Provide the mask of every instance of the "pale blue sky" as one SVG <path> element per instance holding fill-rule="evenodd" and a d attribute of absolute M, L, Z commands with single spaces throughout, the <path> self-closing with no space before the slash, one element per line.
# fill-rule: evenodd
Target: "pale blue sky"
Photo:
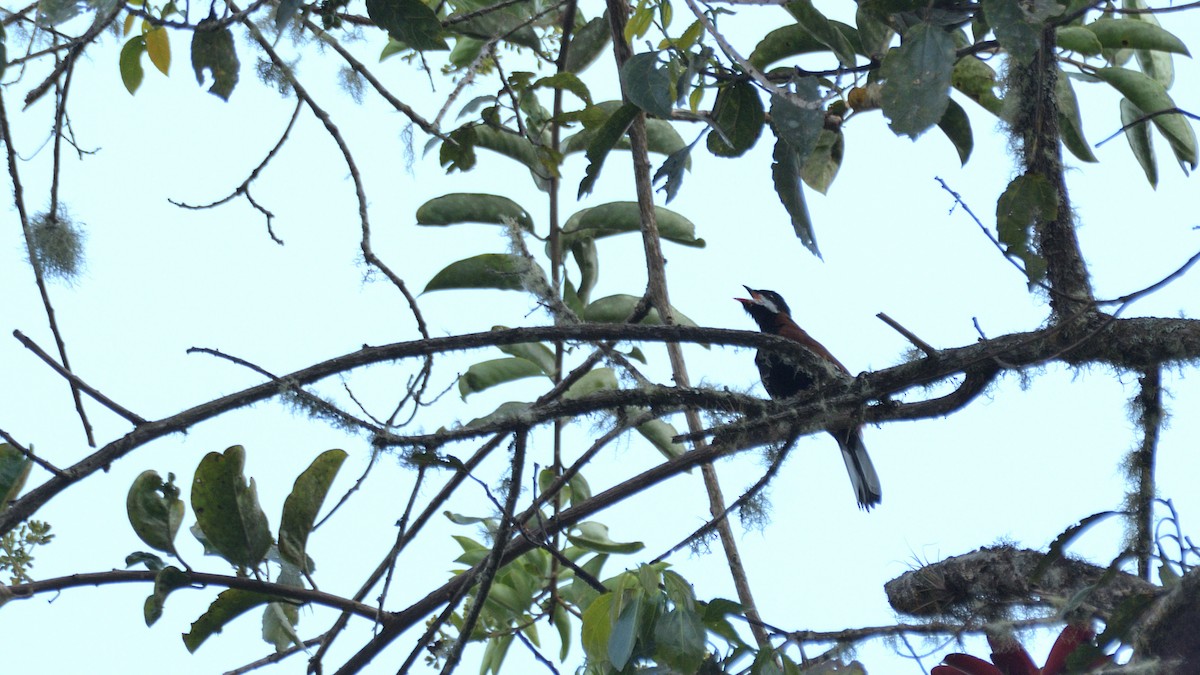
<path fill-rule="evenodd" d="M 184 352 L 190 346 L 214 347 L 283 373 L 360 347 L 418 337 L 401 297 L 385 282 L 364 282 L 354 193 L 336 148 L 310 114 L 303 113 L 292 141 L 255 186 L 254 197 L 276 213 L 275 229 L 287 246 L 271 243 L 260 216 L 241 202 L 201 214 L 175 209 L 165 199 L 202 203 L 228 194 L 274 143 L 293 106 L 253 79 L 254 50 L 239 40 L 243 79 L 227 105 L 195 86 L 181 37 L 172 35 L 175 62 L 169 79 L 149 70 L 139 94 L 129 97 L 118 78 L 116 39 L 88 50 L 72 81 L 72 123 L 81 146 L 101 152 L 65 166 L 62 191 L 74 217 L 88 225 L 87 269 L 75 283 L 50 288 L 73 363 L 81 377 L 140 415 L 153 419 L 261 381 L 231 364 Z M 835 445 L 824 435 L 803 440 L 771 490 L 773 523 L 740 539 L 765 621 L 787 628 L 825 630 L 895 622 L 881 584 L 920 562 L 960 554 L 1002 539 L 1039 549 L 1079 518 L 1121 505 L 1121 458 L 1138 441 L 1126 409 L 1137 378 L 1097 366 L 1075 373 L 1054 365 L 1006 378 L 952 418 L 868 429 L 865 435 L 884 487 L 884 505 L 870 515 L 857 511 Z M 943 176 L 990 225 L 996 198 L 1014 172 L 993 118 L 966 101 L 975 128 L 976 152 L 964 169 L 949 143 L 935 131 L 915 143 L 892 136 L 879 113 L 859 115 L 847 125 L 846 163 L 827 197 L 809 196 L 824 263 L 801 248 L 771 190 L 767 141 L 739 161 L 698 154 L 674 208 L 695 221 L 706 250 L 666 245 L 672 301 L 700 325 L 752 329 L 734 298 L 743 283 L 784 293 L 800 322 L 854 372 L 897 364 L 910 345 L 873 315 L 884 311 L 937 348 L 974 342 L 974 318 L 990 336 L 1039 327 L 1047 308 L 933 179 Z M 273 529 L 293 479 L 320 451 L 341 446 L 351 453 L 332 492 L 346 490 L 365 467 L 367 446 L 267 402 L 154 443 L 69 491 L 36 515 L 54 524 L 55 545 L 39 550 L 35 577 L 120 568 L 127 553 L 145 548 L 124 519 L 124 491 L 143 469 L 175 472 L 184 486 L 202 455 L 242 443 Z M 367 183 L 376 251 L 416 290 L 452 258 L 506 250 L 497 227 L 416 228 L 413 213 L 425 200 L 452 191 L 494 192 L 515 198 L 545 227 L 545 199 L 510 161 L 482 154 L 475 172 L 446 176 L 432 155 L 407 168 L 401 133 L 406 121 L 369 94 L 360 106 L 336 89 L 331 53 L 307 55 L 300 72 L 347 137 Z M 218 673 L 266 655 L 254 611 L 189 656 L 178 637 L 215 597 L 215 589 L 174 593 L 160 622 L 147 630 L 140 615 L 145 586 L 75 590 L 7 605 L 0 613 L 6 660 L 13 672 L 114 672 L 166 665 L 181 672 Z M 1068 177 L 1098 295 L 1113 296 L 1148 286 L 1200 250 L 1193 182 L 1174 167 L 1165 143 L 1159 146 L 1161 185 L 1151 191 L 1121 138 L 1096 150 L 1102 164 L 1073 168 Z M 0 426 L 62 467 L 88 453 L 64 384 L 8 335 L 18 328 L 48 349 L 52 344 L 12 210 L 7 209 L 1 247 Z M 411 475 L 385 456 L 359 496 L 309 541 L 321 589 L 349 595 L 388 548 Z M 646 541 L 644 553 L 610 560 L 608 575 L 652 558 L 704 522 L 707 511 L 698 475 L 691 474 L 601 514 L 615 539 Z M 1165 375 L 1172 417 L 1159 449 L 1159 493 L 1176 501 L 1185 530 L 1200 519 L 1195 493 L 1198 386 L 1174 369 Z M 546 321 L 520 293 L 438 292 L 420 300 L 434 336 Z M 19 89 L 6 91 L 22 157 L 22 177 L 30 211 L 44 209 L 48 181 L 50 100 L 16 114 Z M 470 531 L 448 525 L 427 533 L 422 547 L 403 556 L 388 608 L 400 608 L 446 578 L 455 549 L 448 535 Z M 752 351 L 691 349 L 692 379 L 717 387 L 758 388 Z M 600 295 L 641 292 L 644 275 L 639 241 L 625 237 L 602 241 Z M 637 439 L 611 448 L 586 474 L 596 490 L 660 459 Z M 425 422 L 427 428 L 479 415 L 502 401 L 536 396 L 536 387 L 522 385 L 460 401 L 450 393 Z M 430 93 L 427 78 L 396 59 L 374 67 L 389 85 L 431 118 L 449 88 Z M 1192 315 L 1200 283 L 1193 273 L 1130 308 L 1125 315 Z M 734 597 L 720 554 L 674 558 L 701 598 Z M 1115 96 L 1079 85 L 1089 139 L 1094 143 L 1119 128 Z M 628 154 L 614 154 L 587 205 L 632 197 Z M 402 365 L 353 375 L 355 389 L 383 406 L 412 368 Z M 1121 527 L 1111 522 L 1087 534 L 1075 551 L 1105 565 L 1117 551 Z M 719 465 L 730 500 L 765 466 L 754 452 Z M 1200 111 L 1200 74 L 1191 59 L 1177 58 L 1176 102 Z M 871 672 L 921 673 L 877 641 L 859 652 Z M 129 427 L 96 405 L 87 406 L 101 444 L 124 434 Z M 440 359 L 435 383 L 446 387 L 467 364 L 497 355 L 481 352 Z M 181 532 L 179 546 L 193 566 L 219 573 L 227 569 Z M 339 664 L 371 630 L 359 620 L 338 642 L 326 664 Z M 403 640 L 371 664 L 371 673 L 393 673 L 408 651 Z M 332 613 L 305 609 L 299 631 L 307 638 L 327 629 Z M 478 490 L 468 487 L 450 509 L 481 515 L 489 508 Z M 1198 35 L 1196 19 L 1177 14 L 1162 19 L 1178 36 Z M 567 167 L 566 209 L 584 166 L 577 156 Z M 670 381 L 661 347 L 649 346 L 653 376 Z M 369 64 L 378 52 L 380 34 L 351 47 Z M 740 30 L 755 31 L 753 16 L 778 18 L 780 9 L 749 8 Z M 502 454 L 481 473 L 495 479 L 506 470 Z M 300 656 L 274 672 L 304 672 Z M 593 422 L 584 420 L 574 441 L 582 446 Z M 558 643 L 546 625 L 543 646 L 552 654 Z M 319 390 L 336 395 L 341 383 L 329 380 Z"/>

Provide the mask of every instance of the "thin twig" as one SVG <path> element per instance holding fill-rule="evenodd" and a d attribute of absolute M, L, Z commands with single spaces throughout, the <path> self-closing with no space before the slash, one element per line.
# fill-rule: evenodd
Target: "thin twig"
<path fill-rule="evenodd" d="M 30 448 L 27 448 L 21 444 L 11 435 L 0 427 L 0 438 L 2 438 L 19 452 L 39 466 L 53 474 L 61 476 L 63 472 L 52 464 L 36 455 Z M 0 508 L 4 508 L 5 504 L 0 504 Z"/>
<path fill-rule="evenodd" d="M 321 635 L 305 641 L 298 645 L 293 646 L 280 652 L 274 653 L 235 669 L 225 672 L 224 675 L 243 675 L 263 667 L 280 662 L 289 657 L 302 652 L 306 652 L 308 648 L 319 644 L 325 635 Z"/>
<path fill-rule="evenodd" d="M 71 384 L 73 388 L 83 392 L 105 407 L 136 426 L 146 424 L 147 420 L 117 403 L 88 384 L 65 367 L 56 362 L 53 358 L 33 341 L 18 330 L 14 330 L 13 335 L 21 344 L 31 351 Z"/>
<path fill-rule="evenodd" d="M 23 190 L 16 163 L 16 153 L 13 143 L 7 113 L 7 106 L 0 92 L 0 133 L 3 137 L 7 154 L 9 174 L 12 180 L 14 203 L 17 209 L 25 240 L 29 261 L 32 268 L 51 332 L 54 338 L 64 369 L 69 373 L 70 367 L 64 339 L 58 325 L 56 315 L 48 293 L 44 271 L 35 238 L 23 198 Z M 76 409 L 81 421 L 89 447 L 96 447 L 93 431 L 82 404 L 78 389 L 73 381 L 68 379 Z M 58 213 L 51 213 L 50 218 L 58 218 Z"/>
<path fill-rule="evenodd" d="M 898 332 L 911 342 L 915 346 L 931 358 L 937 358 L 937 350 L 900 324 L 885 313 L 881 312 L 875 316 Z"/>

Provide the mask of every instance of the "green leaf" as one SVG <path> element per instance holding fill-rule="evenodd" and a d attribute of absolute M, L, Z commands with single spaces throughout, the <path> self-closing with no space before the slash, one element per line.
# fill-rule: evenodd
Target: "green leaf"
<path fill-rule="evenodd" d="M 915 138 L 942 119 L 948 106 L 951 78 L 956 58 L 953 38 L 939 27 L 923 22 L 912 27 L 906 32 L 901 46 L 889 50 L 883 60 L 881 74 L 884 79 L 880 102 L 883 113 L 890 121 L 890 127 L 896 135 L 903 134 Z"/>
<path fill-rule="evenodd" d="M 1024 262 L 1026 275 L 1031 283 L 1038 281 L 1045 275 L 1045 261 L 1030 247 L 1030 234 L 1036 223 L 1050 221 L 1058 216 L 1058 195 L 1048 180 L 1042 175 L 1029 173 L 1018 177 L 1012 181 L 997 202 L 996 216 L 999 241 L 1006 247 L 1005 253 Z"/>
<path fill-rule="evenodd" d="M 498 348 L 503 352 L 511 356 L 522 358 L 539 366 L 540 370 L 549 377 L 553 377 L 557 370 L 554 351 L 542 343 L 518 343 L 507 345 L 499 345 Z M 507 330 L 505 326 L 495 326 L 492 330 Z"/>
<path fill-rule="evenodd" d="M 601 553 L 612 553 L 629 554 L 642 550 L 645 545 L 641 542 L 616 542 L 609 537 L 607 525 L 593 521 L 585 521 L 576 525 L 567 536 L 571 543 L 585 549 Z"/>
<path fill-rule="evenodd" d="M 698 140 L 670 154 L 663 162 L 652 177 L 652 184 L 657 184 L 660 180 L 665 181 L 658 191 L 665 192 L 665 203 L 670 203 L 677 194 L 682 185 L 685 170 L 690 166 L 690 154 Z"/>
<path fill-rule="evenodd" d="M 675 442 L 671 439 L 678 434 L 677 430 L 670 424 L 660 419 L 653 419 L 636 427 L 637 432 L 653 444 L 655 448 L 669 460 L 682 455 L 686 450 L 685 446 Z"/>
<path fill-rule="evenodd" d="M 489 639 L 481 662 L 480 671 L 480 675 L 485 675 L 492 673 L 499 675 L 502 664 L 508 649 L 512 642 L 514 636 L 511 634 L 500 636 Z"/>
<path fill-rule="evenodd" d="M 573 630 L 570 619 L 570 615 L 561 603 L 555 603 L 551 615 L 551 621 L 558 633 L 561 645 L 559 655 L 560 661 L 565 661 L 570 651 L 571 641 Z"/>
<path fill-rule="evenodd" d="M 590 136 L 586 154 L 588 161 L 584 179 L 580 183 L 577 198 L 591 193 L 607 155 L 624 136 L 628 128 L 640 111 L 633 103 L 622 105 L 611 114 L 602 126 Z"/>
<path fill-rule="evenodd" d="M 418 225 L 433 226 L 444 226 L 462 223 L 489 223 L 505 225 L 507 220 L 514 222 L 527 232 L 533 232 L 533 222 L 529 213 L 514 201 L 506 197 L 496 195 L 475 193 L 451 193 L 428 201 L 417 209 L 416 216 Z"/>
<path fill-rule="evenodd" d="M 611 391 L 619 388 L 615 373 L 609 368 L 595 368 L 582 376 L 568 388 L 562 397 L 566 399 L 573 399 L 578 398 L 601 391 Z"/>
<path fill-rule="evenodd" d="M 1100 18 L 1084 27 L 1094 34 L 1104 49 L 1143 49 L 1180 54 L 1190 56 L 1187 46 L 1176 36 L 1157 25 L 1143 20 L 1131 18 Z"/>
<path fill-rule="evenodd" d="M 765 112 L 757 89 L 751 82 L 742 80 L 734 82 L 720 88 L 717 94 L 712 114 L 712 122 L 717 129 L 708 135 L 707 148 L 715 155 L 723 157 L 739 157 L 752 148 L 759 137 L 765 124 Z"/>
<path fill-rule="evenodd" d="M 239 62 L 236 53 L 232 32 L 227 28 L 213 29 L 207 28 L 217 24 L 216 16 L 210 12 L 210 16 L 199 23 L 193 35 L 191 46 L 191 59 L 197 82 L 202 85 L 204 81 L 204 71 L 208 70 L 212 78 L 212 85 L 208 88 L 209 92 L 227 101 L 238 81 Z"/>
<path fill-rule="evenodd" d="M 588 107 L 581 112 L 564 114 L 562 120 L 567 121 L 583 121 L 585 129 L 566 138 L 563 145 L 563 154 L 571 154 L 588 150 L 598 132 L 623 104 L 618 101 L 605 101 Z M 670 155 L 687 145 L 669 121 L 650 118 L 645 120 L 649 152 Z M 628 150 L 630 146 L 626 136 L 620 134 L 611 149 Z M 631 104 L 624 104 L 634 109 L 635 115 L 637 108 Z"/>
<path fill-rule="evenodd" d="M 189 652 L 194 653 L 205 640 L 212 635 L 220 632 L 225 625 L 250 609 L 269 602 L 276 598 L 267 594 L 236 589 L 229 589 L 220 593 L 204 614 L 191 624 L 191 630 L 183 635 L 183 641 Z"/>
<path fill-rule="evenodd" d="M 467 68 L 476 61 L 483 49 L 487 45 L 487 41 L 467 36 L 456 36 L 455 44 L 447 58 L 452 65 L 457 68 Z M 380 61 L 387 57 L 405 50 L 407 46 L 390 38 Z"/>
<path fill-rule="evenodd" d="M 593 63 L 602 54 L 606 52 L 611 36 L 608 19 L 604 16 L 599 16 L 590 20 L 574 34 L 571 41 L 566 63 L 566 71 L 579 74 Z"/>
<path fill-rule="evenodd" d="M 563 245 L 569 246 L 582 239 L 596 239 L 624 233 L 641 232 L 641 214 L 639 206 L 636 202 L 621 201 L 608 203 L 580 210 L 568 218 L 562 229 Z M 663 239 L 687 246 L 701 248 L 705 246 L 704 240 L 695 236 L 695 225 L 681 214 L 655 205 L 654 209 L 659 235 Z"/>
<path fill-rule="evenodd" d="M 802 166 L 797 154 L 787 142 L 779 138 L 775 144 L 771 171 L 776 192 L 789 215 L 795 234 L 809 251 L 820 258 L 820 254 L 816 242 L 812 222 L 807 209 L 800 177 Z"/>
<path fill-rule="evenodd" d="M 828 50 L 825 44 L 820 41 L 806 28 L 799 24 L 791 24 L 771 31 L 758 43 L 754 50 L 748 58 L 750 64 L 761 70 L 776 62 L 789 57 Z"/>
<path fill-rule="evenodd" d="M 295 629 L 299 621 L 299 610 L 293 603 L 272 602 L 267 604 L 263 614 L 262 625 L 262 635 L 264 640 L 274 646 L 277 654 L 287 651 L 290 647 L 303 647 L 304 642 Z"/>
<path fill-rule="evenodd" d="M 466 372 L 458 378 L 458 388 L 461 398 L 466 399 L 470 394 L 480 392 L 497 385 L 524 378 L 545 375 L 542 369 L 536 364 L 523 358 L 512 357 L 485 361 L 471 365 Z"/>
<path fill-rule="evenodd" d="M 526 138 L 515 133 L 499 130 L 484 126 L 475 126 L 474 131 L 474 144 L 501 154 L 517 161 L 528 167 L 537 187 L 543 191 L 548 189 L 550 177 L 556 173 L 547 164 L 541 150 Z"/>
<path fill-rule="evenodd" d="M 141 57 L 146 51 L 146 39 L 142 36 L 135 36 L 125 43 L 121 50 L 119 58 L 119 69 L 123 85 L 132 96 L 140 86 L 144 77 L 144 71 L 141 61 Z"/>
<path fill-rule="evenodd" d="M 1159 82 L 1169 89 L 1174 81 L 1174 70 L 1171 49 L 1158 49 L 1147 44 L 1146 48 L 1137 49 L 1135 55 L 1142 72 Z M 1161 31 L 1158 20 L 1152 12 L 1142 12 L 1131 15 L 1130 19 L 1149 27 L 1152 34 Z M 1188 55 L 1185 47 L 1175 36 L 1168 34 L 1169 38 L 1158 35 L 1146 43 L 1155 42 L 1184 48 L 1183 54 Z M 1145 10 L 1147 6 L 1144 0 L 1123 0 L 1123 6 L 1128 9 Z M 1144 32 L 1140 27 L 1135 31 Z"/>
<path fill-rule="evenodd" d="M 37 5 L 37 12 L 35 20 L 36 25 L 43 28 L 55 26 L 77 16 L 86 5 L 76 0 L 38 0 Z"/>
<path fill-rule="evenodd" d="M 0 443 L 0 511 L 6 509 L 11 501 L 15 499 L 23 488 L 32 467 L 32 460 L 26 456 L 14 446 L 8 443 Z"/>
<path fill-rule="evenodd" d="M 476 126 L 464 126 L 451 132 L 448 139 L 442 142 L 439 151 L 439 161 L 441 166 L 446 167 L 447 174 L 456 170 L 465 172 L 471 170 L 477 162 L 475 147 L 477 143 Z"/>
<path fill-rule="evenodd" d="M 812 0 L 793 0 L 784 7 L 798 22 L 837 57 L 840 63 L 846 66 L 854 66 L 856 62 L 855 50 L 849 38 L 832 22 L 815 8 Z"/>
<path fill-rule="evenodd" d="M 531 407 L 530 403 L 515 401 L 511 401 L 502 404 L 490 413 L 481 417 L 473 419 L 462 426 L 465 428 L 475 428 L 488 425 L 497 422 L 511 420 L 527 416 Z"/>
<path fill-rule="evenodd" d="M 296 14 L 303 3 L 303 0 L 281 0 L 276 9 L 275 21 L 274 22 L 276 31 L 282 32 L 286 26 Z"/>
<path fill-rule="evenodd" d="M 602 664 L 608 661 L 608 646 L 612 634 L 613 622 L 610 614 L 615 593 L 609 592 L 594 598 L 585 608 L 582 614 L 581 641 L 587 658 L 590 663 Z M 572 585 L 583 584 L 576 579 Z"/>
<path fill-rule="evenodd" d="M 659 60 L 658 52 L 647 52 L 631 56 L 622 67 L 620 75 L 623 90 L 631 103 L 648 113 L 664 119 L 670 119 L 674 99 L 671 80 L 666 68 Z"/>
<path fill-rule="evenodd" d="M 1027 8 L 1021 0 L 982 0 L 982 8 L 988 22 L 1001 45 L 1018 62 L 1027 63 L 1042 46 L 1042 31 L 1047 19 L 1062 12 L 1061 8 L 1055 0 L 1033 0 L 1031 8 Z"/>
<path fill-rule="evenodd" d="M 699 617 L 694 610 L 683 608 L 677 606 L 660 617 L 656 623 L 654 631 L 655 655 L 658 661 L 665 663 L 679 672 L 688 673 L 697 672 L 706 655 L 706 631 Z"/>
<path fill-rule="evenodd" d="M 640 593 L 632 597 L 622 608 L 613 626 L 607 649 L 607 656 L 614 669 L 619 671 L 624 670 L 625 666 L 632 654 L 637 641 L 637 633 L 643 597 Z"/>
<path fill-rule="evenodd" d="M 143 613 L 146 626 L 152 626 L 162 615 L 166 597 L 175 589 L 191 586 L 190 576 L 172 565 L 159 570 L 155 577 L 153 593 L 144 601 Z"/>
<path fill-rule="evenodd" d="M 482 254 L 454 262 L 441 270 L 428 283 L 423 292 L 458 289 L 473 289 L 524 290 L 523 278 L 530 273 L 531 263 L 524 257 L 512 254 Z"/>
<path fill-rule="evenodd" d="M 126 556 L 125 560 L 126 568 L 132 567 L 136 565 L 144 565 L 150 571 L 160 571 L 166 567 L 164 562 L 161 557 L 152 553 L 143 551 L 137 551 Z"/>
<path fill-rule="evenodd" d="M 152 28 L 144 33 L 146 51 L 153 65 L 164 75 L 168 75 L 171 61 L 170 47 L 168 33 L 165 27 L 160 26 Z"/>
<path fill-rule="evenodd" d="M 585 83 L 575 74 L 568 71 L 564 71 L 551 76 L 543 77 L 537 80 L 531 85 L 531 89 L 544 88 L 551 88 L 570 92 L 588 105 L 592 105 L 591 95 Z"/>
<path fill-rule="evenodd" d="M 595 323 L 622 323 L 626 321 L 640 300 L 637 296 L 619 294 L 598 299 L 589 304 L 585 309 L 582 317 L 586 322 Z M 692 326 L 697 326 L 692 320 L 672 306 L 672 311 L 677 325 Z M 648 314 L 640 323 L 651 325 L 662 324 L 657 309 L 651 309 Z"/>
<path fill-rule="evenodd" d="M 541 45 L 537 33 L 530 24 L 530 17 L 538 11 L 531 2 L 503 3 L 475 2 L 458 2 L 459 10 L 447 17 L 447 24 L 450 30 L 473 37 L 485 40 L 497 38 L 516 45 L 527 47 L 534 50 L 541 50 Z M 461 16 L 469 16 L 468 20 L 460 20 Z"/>
<path fill-rule="evenodd" d="M 863 54 L 872 60 L 881 60 L 896 34 L 894 29 L 860 4 L 856 11 L 856 24 Z"/>
<path fill-rule="evenodd" d="M 1094 74 L 1099 78 L 1112 86 L 1139 108 L 1149 114 L 1178 107 L 1161 83 L 1140 72 L 1118 67 L 1098 68 Z M 1153 117 L 1152 122 L 1166 138 L 1179 162 L 1191 169 L 1196 169 L 1198 161 L 1196 136 L 1188 120 L 1181 114 L 1164 114 Z"/>
<path fill-rule="evenodd" d="M 367 0 L 367 14 L 375 24 L 386 31 L 392 39 L 401 42 L 418 51 L 449 49 L 441 34 L 441 24 L 433 10 L 419 0 Z"/>
<path fill-rule="evenodd" d="M 278 545 L 280 557 L 301 570 L 307 570 L 306 543 L 316 521 L 317 516 L 331 485 L 347 455 L 342 449 L 332 449 L 321 453 L 295 481 L 291 492 L 285 500 L 280 524 Z"/>
<path fill-rule="evenodd" d="M 1126 98 L 1122 98 L 1119 106 L 1121 123 L 1125 130 L 1125 136 L 1135 157 L 1142 168 L 1150 185 L 1156 188 L 1158 179 L 1156 156 L 1153 146 L 1149 123 L 1144 120 L 1146 114 Z"/>
<path fill-rule="evenodd" d="M 801 169 L 801 178 L 808 186 L 822 194 L 826 194 L 837 174 L 843 159 L 844 151 L 844 137 L 840 129 L 838 131 L 822 130 L 816 145 L 805 161 Z"/>
<path fill-rule="evenodd" d="M 1080 26 L 1060 26 L 1056 32 L 1056 45 L 1064 49 L 1074 51 L 1087 56 L 1096 56 L 1101 53 L 1103 46 L 1097 36 L 1088 27 Z"/>
<path fill-rule="evenodd" d="M 1086 162 L 1094 162 L 1098 161 L 1084 135 L 1079 105 L 1070 79 L 1060 70 L 1056 82 L 1056 96 L 1058 107 L 1060 129 L 1063 145 L 1080 160 Z"/>
<path fill-rule="evenodd" d="M 211 546 L 224 558 L 239 568 L 254 568 L 263 560 L 272 542 L 272 537 L 267 520 L 258 501 L 254 479 L 247 482 L 243 474 L 245 455 L 243 447 L 235 445 L 227 449 L 224 454 L 209 453 L 201 461 L 195 473 L 191 495 L 191 504 L 199 526 Z"/>
<path fill-rule="evenodd" d="M 172 473 L 166 483 L 156 471 L 148 470 L 141 473 L 133 482 L 127 495 L 126 505 L 128 518 L 137 536 L 151 548 L 175 555 L 175 548 L 173 542 L 182 522 L 185 508 L 179 497 L 180 490 L 174 485 L 174 477 Z"/>
<path fill-rule="evenodd" d="M 987 63 L 974 56 L 967 56 L 957 61 L 952 71 L 951 80 L 953 86 L 989 112 L 999 117 L 1003 115 L 1003 102 L 995 94 L 996 80 L 996 73 Z"/>
<path fill-rule="evenodd" d="M 949 99 L 947 109 L 938 125 L 952 143 L 957 151 L 962 165 L 966 164 L 971 154 L 973 147 L 973 136 L 968 116 L 961 106 L 952 99 Z"/>
<path fill-rule="evenodd" d="M 569 249 L 580 271 L 580 279 L 579 286 L 575 293 L 577 300 L 584 306 L 590 299 L 590 295 L 598 280 L 598 252 L 594 238 L 582 238 L 569 243 Z M 577 313 L 583 311 L 583 306 L 572 309 Z"/>
<path fill-rule="evenodd" d="M 801 162 L 805 160 L 815 147 L 824 128 L 825 117 L 815 79 L 810 76 L 796 80 L 797 93 L 792 97 L 786 97 L 774 93 L 771 98 L 771 120 L 776 136 L 787 142 Z"/>

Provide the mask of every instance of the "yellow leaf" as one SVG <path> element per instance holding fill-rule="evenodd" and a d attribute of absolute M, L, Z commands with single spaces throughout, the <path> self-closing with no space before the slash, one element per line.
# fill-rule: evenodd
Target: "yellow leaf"
<path fill-rule="evenodd" d="M 151 61 L 157 69 L 165 75 L 169 74 L 171 58 L 168 33 L 164 27 L 160 26 L 150 30 L 144 34 L 146 42 L 146 50 Z"/>
<path fill-rule="evenodd" d="M 123 35 L 127 36 L 130 32 L 132 28 L 133 23 L 136 18 L 135 14 L 129 13 L 126 17 L 124 21 L 123 31 Z"/>

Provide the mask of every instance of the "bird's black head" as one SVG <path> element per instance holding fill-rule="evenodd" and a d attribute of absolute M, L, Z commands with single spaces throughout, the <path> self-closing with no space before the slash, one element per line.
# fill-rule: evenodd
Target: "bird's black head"
<path fill-rule="evenodd" d="M 786 302 L 777 292 L 769 290 L 757 290 L 744 286 L 750 295 L 750 299 L 736 298 L 742 305 L 744 309 L 756 322 L 762 330 L 770 332 L 776 327 L 779 315 L 785 315 L 790 316 L 790 310 Z"/>

